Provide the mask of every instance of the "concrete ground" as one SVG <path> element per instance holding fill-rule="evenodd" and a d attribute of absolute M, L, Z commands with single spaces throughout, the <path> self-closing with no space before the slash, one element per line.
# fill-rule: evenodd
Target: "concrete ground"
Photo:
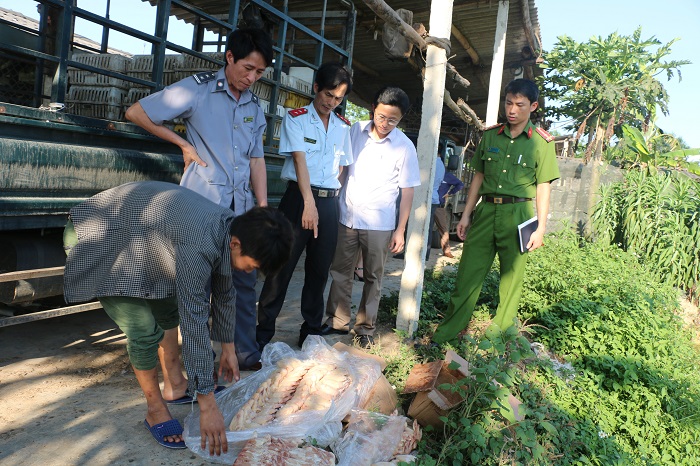
<path fill-rule="evenodd" d="M 98 310 L 10 327 L 0 328 L 0 463 L 5 466 L 34 465 L 203 465 L 214 464 L 197 456 L 189 450 L 168 450 L 158 445 L 143 426 L 145 403 L 130 366 L 125 347 L 125 337 L 103 311 Z M 302 319 L 298 311 L 303 276 L 302 257 L 289 289 L 283 310 L 279 319 L 275 341 L 283 341 L 295 348 Z M 385 293 L 399 289 L 404 261 L 389 257 L 383 286 Z M 433 249 L 427 268 L 455 261 L 443 257 L 438 249 Z M 190 405 L 170 407 L 172 415 L 182 422 L 191 409 Z M 396 338 L 390 328 L 378 333 L 379 340 L 387 344 Z M 353 304 L 358 305 L 361 293 L 361 283 L 356 281 L 353 290 Z M 340 341 L 350 344 L 351 336 L 327 337 L 330 344 Z"/>

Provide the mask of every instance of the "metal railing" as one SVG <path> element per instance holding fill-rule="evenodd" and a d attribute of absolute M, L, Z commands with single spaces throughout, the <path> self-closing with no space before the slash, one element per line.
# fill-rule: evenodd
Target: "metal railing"
<path fill-rule="evenodd" d="M 15 325 L 56 317 L 68 315 L 103 308 L 99 301 L 86 303 L 53 309 L 15 316 L 4 317 L 0 318 L 0 328 Z M 63 275 L 64 270 L 64 266 L 17 271 L 0 274 L 0 283 L 14 281 Z"/>

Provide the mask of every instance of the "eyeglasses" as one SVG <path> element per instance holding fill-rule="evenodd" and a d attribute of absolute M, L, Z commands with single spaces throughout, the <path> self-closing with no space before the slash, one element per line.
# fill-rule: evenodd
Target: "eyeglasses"
<path fill-rule="evenodd" d="M 397 119 L 393 118 L 387 118 L 386 116 L 379 114 L 375 114 L 375 121 L 378 123 L 385 123 L 389 125 L 390 126 L 396 126 L 401 120 L 401 118 Z"/>

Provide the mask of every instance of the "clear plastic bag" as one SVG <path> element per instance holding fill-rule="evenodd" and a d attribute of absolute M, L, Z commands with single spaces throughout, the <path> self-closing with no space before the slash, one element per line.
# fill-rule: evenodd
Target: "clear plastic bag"
<path fill-rule="evenodd" d="M 239 410 L 255 393 L 260 385 L 264 382 L 276 371 L 278 362 L 284 359 L 292 358 L 337 364 L 347 370 L 350 375 L 351 382 L 347 389 L 333 402 L 327 411 L 303 411 L 281 419 L 276 419 L 266 425 L 253 429 L 237 431 L 227 431 L 228 453 L 220 456 L 210 456 L 207 450 L 202 450 L 200 446 L 201 440 L 199 410 L 195 410 L 185 418 L 183 436 L 188 448 L 200 456 L 214 462 L 232 464 L 248 440 L 256 436 L 269 435 L 273 437 L 313 441 L 320 446 L 326 446 L 336 441 L 340 435 L 340 422 L 362 399 L 366 398 L 381 373 L 379 364 L 369 359 L 357 357 L 336 350 L 329 346 L 321 336 L 308 336 L 301 351 L 295 351 L 286 344 L 279 342 L 267 345 L 262 354 L 262 369 L 248 377 L 232 385 L 216 395 L 216 400 L 227 427 Z"/>
<path fill-rule="evenodd" d="M 338 466 L 369 466 L 375 463 L 390 460 L 394 455 L 408 421 L 405 416 L 389 416 L 378 413 L 353 409 L 344 437 L 330 446 L 338 460 Z"/>

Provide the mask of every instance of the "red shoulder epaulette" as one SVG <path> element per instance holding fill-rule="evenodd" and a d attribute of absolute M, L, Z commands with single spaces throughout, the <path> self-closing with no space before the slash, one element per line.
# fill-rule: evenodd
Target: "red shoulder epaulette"
<path fill-rule="evenodd" d="M 289 111 L 288 113 L 293 117 L 295 117 L 306 114 L 308 113 L 308 109 L 304 107 L 299 108 L 295 109 Z"/>
<path fill-rule="evenodd" d="M 351 126 L 351 122 L 343 116 L 336 113 L 336 117 L 337 115 L 339 119 L 349 126 Z"/>
<path fill-rule="evenodd" d="M 555 138 L 545 130 L 541 127 L 536 127 L 536 131 L 547 143 L 552 142 Z"/>

